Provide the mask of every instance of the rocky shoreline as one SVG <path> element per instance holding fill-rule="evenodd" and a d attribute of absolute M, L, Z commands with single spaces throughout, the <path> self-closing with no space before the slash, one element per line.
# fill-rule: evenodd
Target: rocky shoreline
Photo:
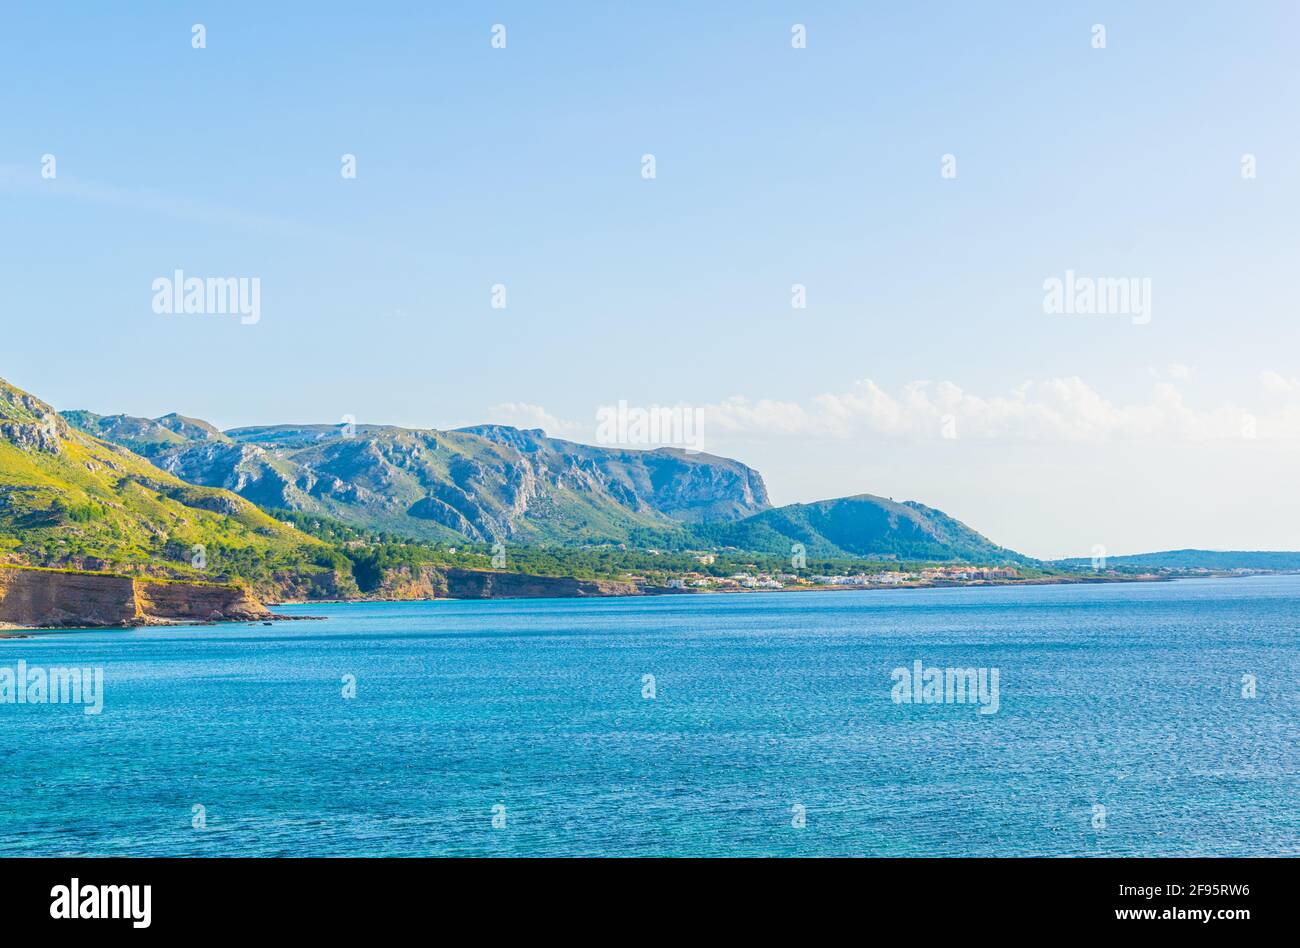
<path fill-rule="evenodd" d="M 97 628 L 127 628 L 143 626 L 221 622 L 271 621 L 277 618 L 245 586 L 234 584 L 200 583 L 84 571 L 72 571 L 0 564 L 0 629 Z"/>
<path fill-rule="evenodd" d="M 1073 576 L 986 580 L 971 582 L 934 581 L 893 584 L 824 586 L 788 586 L 778 589 L 723 588 L 703 589 L 682 588 L 612 580 L 588 580 L 480 570 L 464 570 L 459 572 L 498 577 L 492 580 L 477 579 L 470 588 L 486 589 L 489 594 L 469 595 L 448 595 L 446 587 L 418 583 L 395 586 L 386 584 L 380 592 L 349 597 L 315 598 L 297 597 L 275 599 L 270 606 L 356 603 L 453 601 L 469 599 L 619 597 L 627 596 L 694 595 L 746 595 L 764 593 L 834 593 L 912 589 L 983 588 L 998 586 L 1027 586 L 1151 582 L 1170 582 L 1171 577 L 1155 575 L 1123 576 Z M 564 586 L 571 583 L 598 584 L 578 593 L 565 593 Z"/>
<path fill-rule="evenodd" d="M 321 618 L 274 614 L 247 586 L 128 576 L 110 573 L 0 564 L 0 636 L 13 639 L 20 630 L 53 629 L 126 628 L 153 626 L 296 621 Z M 440 599 L 577 598 L 644 595 L 647 591 L 633 583 L 611 580 L 544 576 L 500 571 L 451 568 L 419 570 L 417 574 L 390 578 L 378 595 L 337 599 L 286 597 L 280 604 L 363 601 L 410 601 Z"/>
<path fill-rule="evenodd" d="M 105 628 L 230 623 L 265 624 L 321 618 L 273 613 L 247 586 L 162 579 L 0 564 L 0 638 L 16 638 L 21 630 Z M 346 597 L 279 597 L 273 605 L 356 602 L 623 597 L 632 596 L 738 594 L 761 592 L 816 593 L 900 589 L 924 589 L 1027 585 L 1166 581 L 1168 577 L 1149 575 L 1129 577 L 1069 576 L 963 582 L 935 581 L 904 584 L 837 586 L 789 586 L 779 589 L 681 589 L 620 580 L 548 576 L 492 570 L 424 567 L 389 577 L 375 594 Z"/>

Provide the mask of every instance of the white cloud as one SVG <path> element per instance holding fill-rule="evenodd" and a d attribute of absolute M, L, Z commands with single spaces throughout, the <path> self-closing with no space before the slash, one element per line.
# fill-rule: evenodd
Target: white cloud
<path fill-rule="evenodd" d="M 489 422 L 521 428 L 542 428 L 549 437 L 569 437 L 576 436 L 584 432 L 587 427 L 579 423 L 563 420 L 552 414 L 537 404 L 509 402 L 495 405 L 488 408 Z"/>
<path fill-rule="evenodd" d="M 1300 379 L 1288 379 L 1276 371 L 1266 370 L 1259 375 L 1260 382 L 1265 391 L 1271 395 L 1289 397 L 1300 395 Z"/>
<path fill-rule="evenodd" d="M 804 404 L 766 399 L 754 401 L 738 396 L 702 408 L 706 436 L 746 435 L 851 438 L 869 435 L 921 439 L 938 438 L 946 428 L 960 438 L 1085 442 L 1132 438 L 1195 440 L 1241 437 L 1247 410 L 1233 404 L 1206 409 L 1189 406 L 1179 388 L 1169 382 L 1157 382 L 1149 398 L 1126 405 L 1110 401 L 1079 377 L 1033 379 L 1006 393 L 984 396 L 967 392 L 951 381 L 914 381 L 891 394 L 869 379 L 858 382 L 849 391 L 822 394 Z M 1300 406 L 1278 411 L 1251 411 L 1257 437 L 1300 437 Z M 1300 383 L 1289 382 L 1274 372 L 1260 378 L 1266 392 L 1300 394 Z"/>
<path fill-rule="evenodd" d="M 1300 439 L 1300 381 L 1269 371 L 1259 374 L 1259 389 L 1248 394 L 1261 404 L 1228 404 L 1206 408 L 1187 403 L 1181 387 L 1168 379 L 1191 377 L 1189 368 L 1174 364 L 1159 372 L 1148 397 L 1125 404 L 1112 401 L 1078 376 L 1031 379 L 1002 394 L 982 395 L 967 391 L 951 380 L 916 380 L 892 392 L 865 378 L 843 391 L 824 393 L 803 401 L 733 395 L 719 402 L 689 407 L 699 410 L 701 434 L 710 444 L 730 438 L 756 438 L 847 440 L 867 437 L 924 441 L 942 438 L 946 432 L 958 438 L 1025 442 L 1085 444 L 1119 440 L 1186 441 L 1251 438 L 1268 439 Z M 562 420 L 537 404 L 507 403 L 490 408 L 492 420 L 521 427 L 541 427 L 552 435 L 589 440 L 595 431 L 591 424 Z"/>

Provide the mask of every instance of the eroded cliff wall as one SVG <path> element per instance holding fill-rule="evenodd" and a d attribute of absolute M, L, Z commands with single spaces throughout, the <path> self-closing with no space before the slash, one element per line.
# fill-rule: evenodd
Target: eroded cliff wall
<path fill-rule="evenodd" d="M 109 626 L 130 624 L 129 620 L 138 614 L 134 580 L 123 577 L 37 570 L 0 566 L 0 623 L 23 627 L 62 626 Z"/>
<path fill-rule="evenodd" d="M 171 582 L 155 582 L 136 580 L 137 598 L 141 612 L 146 618 L 166 620 L 247 620 L 263 618 L 268 611 L 247 589 L 235 586 L 205 585 Z"/>
<path fill-rule="evenodd" d="M 0 624 L 19 627 L 121 627 L 181 621 L 248 620 L 269 616 L 265 607 L 245 588 L 238 586 L 157 581 L 105 574 L 66 572 L 25 568 L 0 564 Z"/>

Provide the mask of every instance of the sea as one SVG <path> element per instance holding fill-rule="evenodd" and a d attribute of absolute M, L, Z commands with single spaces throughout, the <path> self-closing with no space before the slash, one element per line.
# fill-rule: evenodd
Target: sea
<path fill-rule="evenodd" d="M 50 632 L 0 641 L 0 672 L 76 668 L 103 675 L 96 702 L 0 701 L 0 856 L 1252 856 L 1300 853 L 1300 575 L 1137 583 L 685 595 L 626 598 L 328 604 L 280 607 L 321 621 Z"/>

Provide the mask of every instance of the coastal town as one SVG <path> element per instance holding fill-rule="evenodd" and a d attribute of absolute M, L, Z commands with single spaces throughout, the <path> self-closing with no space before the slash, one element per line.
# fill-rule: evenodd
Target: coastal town
<path fill-rule="evenodd" d="M 801 575 L 783 572 L 741 571 L 725 577 L 713 576 L 698 572 L 686 572 L 666 580 L 666 588 L 684 591 L 724 591 L 829 588 L 876 588 L 1001 583 L 1023 579 L 1022 574 L 1014 568 L 961 565 L 928 567 L 912 571 L 905 570 L 865 572 L 846 575 Z"/>

